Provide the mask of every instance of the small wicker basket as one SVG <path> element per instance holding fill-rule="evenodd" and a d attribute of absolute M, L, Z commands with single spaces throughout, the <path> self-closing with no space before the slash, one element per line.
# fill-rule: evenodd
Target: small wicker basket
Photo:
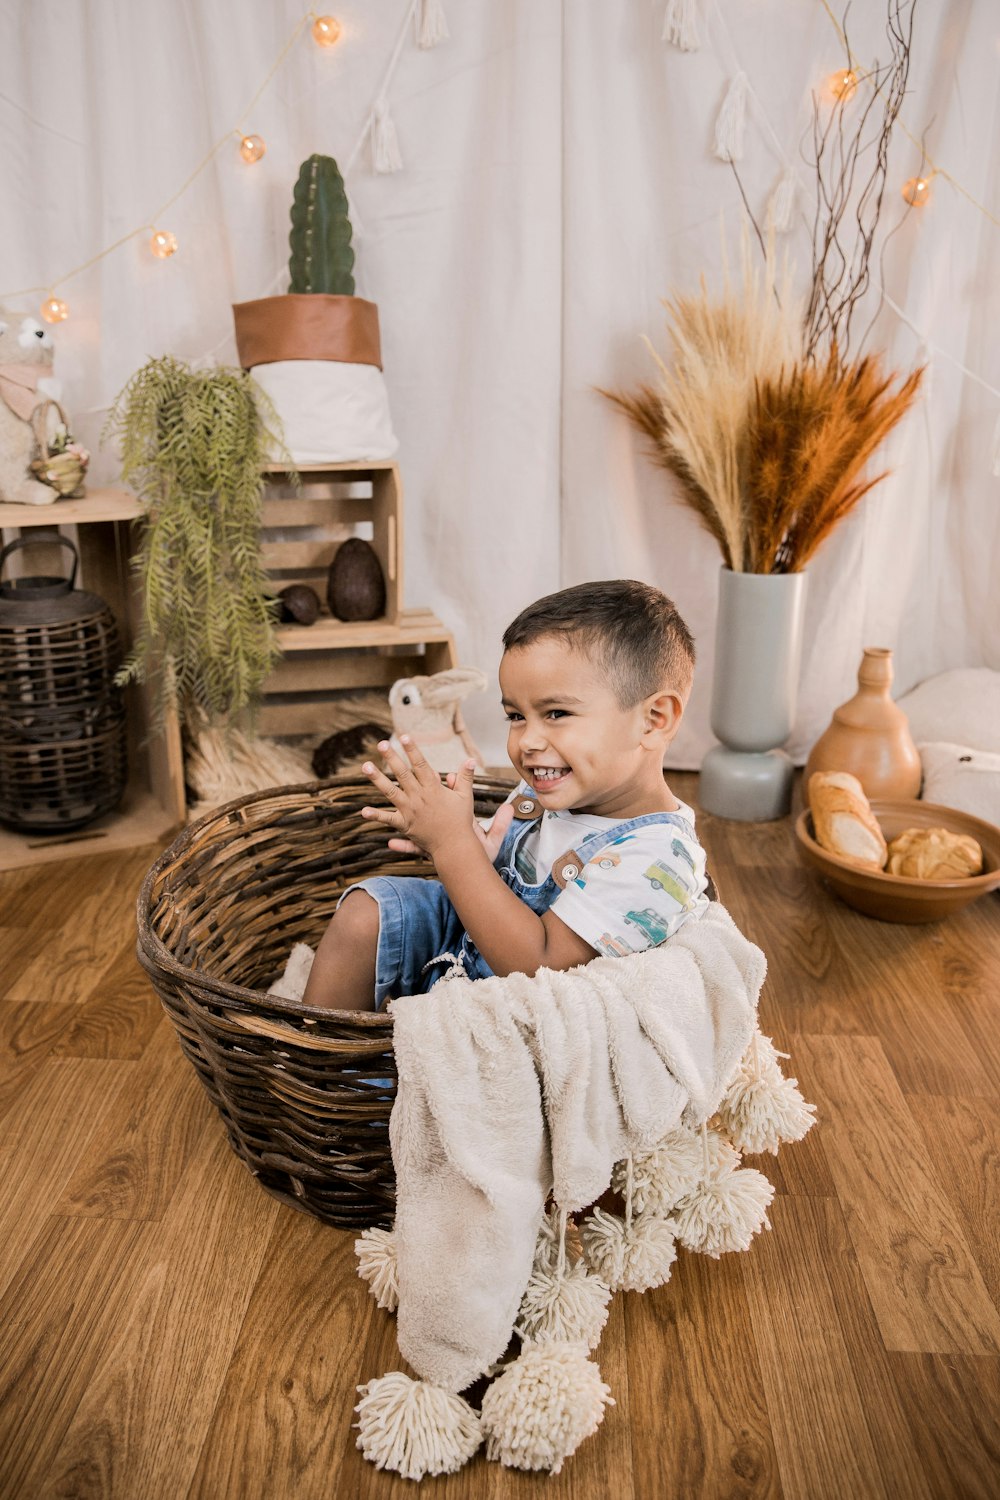
<path fill-rule="evenodd" d="M 374 874 L 431 875 L 432 866 L 388 851 L 386 829 L 359 817 L 372 795 L 367 779 L 347 776 L 328 782 L 274 789 L 235 800 L 188 827 L 150 868 L 137 901 L 138 955 L 177 1030 L 180 1043 L 224 1121 L 232 1146 L 269 1193 L 334 1225 L 353 1228 L 392 1221 L 395 1185 L 387 1131 L 396 1082 L 391 1015 L 316 1010 L 263 993 L 281 971 L 294 942 L 317 944 L 345 887 Z M 487 817 L 509 795 L 511 784 L 481 778 L 476 783 L 476 813 Z"/>
<path fill-rule="evenodd" d="M 28 465 L 35 478 L 53 488 L 59 498 L 82 498 L 85 494 L 84 478 L 89 464 L 89 455 L 80 445 L 72 443 L 68 436 L 68 422 L 64 411 L 57 401 L 50 399 L 38 403 L 32 413 L 31 423 L 37 455 Z M 64 435 L 61 446 L 51 443 L 49 437 L 50 411 L 54 411 L 56 420 L 61 425 Z"/>

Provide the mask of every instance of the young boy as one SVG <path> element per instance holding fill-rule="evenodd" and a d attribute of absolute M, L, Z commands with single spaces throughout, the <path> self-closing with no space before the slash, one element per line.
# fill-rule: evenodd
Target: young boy
<path fill-rule="evenodd" d="M 444 785 L 413 743 L 404 738 L 409 766 L 384 742 L 378 747 L 395 782 L 369 762 L 363 768 L 392 810 L 365 807 L 362 815 L 396 830 L 389 847 L 399 852 L 427 851 L 439 879 L 373 877 L 347 890 L 319 945 L 304 997 L 305 1003 L 336 1009 L 378 1009 L 388 997 L 424 992 L 457 962 L 471 978 L 573 968 L 600 954 L 624 955 L 659 943 L 708 904 L 704 853 L 695 836 L 693 812 L 671 793 L 662 774 L 662 755 L 676 733 L 690 692 L 694 662 L 693 638 L 670 600 L 657 590 L 634 580 L 582 584 L 545 597 L 523 611 L 504 633 L 500 683 L 508 724 L 508 754 L 522 781 L 485 831 L 473 817 L 473 760 Z"/>

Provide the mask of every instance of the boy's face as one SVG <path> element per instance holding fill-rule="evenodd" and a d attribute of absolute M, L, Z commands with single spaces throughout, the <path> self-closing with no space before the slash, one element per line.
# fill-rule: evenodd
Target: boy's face
<path fill-rule="evenodd" d="M 508 723 L 508 753 L 514 767 L 546 810 L 588 811 L 602 816 L 626 818 L 657 810 L 664 798 L 662 754 L 678 723 L 682 706 L 677 698 L 667 693 L 623 710 L 601 665 L 557 636 L 543 636 L 530 645 L 506 652 L 500 664 L 500 686 Z"/>

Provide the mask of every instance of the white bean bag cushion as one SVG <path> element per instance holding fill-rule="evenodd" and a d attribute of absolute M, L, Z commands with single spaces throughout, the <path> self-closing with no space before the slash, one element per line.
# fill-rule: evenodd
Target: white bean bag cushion
<path fill-rule="evenodd" d="M 1000 754 L 978 750 L 958 744 L 938 741 L 918 744 L 924 775 L 922 794 L 923 800 L 963 811 L 1000 826 Z"/>
<path fill-rule="evenodd" d="M 955 669 L 926 680 L 898 700 L 898 706 L 907 714 L 911 733 L 916 744 L 945 742 L 1000 754 L 1000 672 L 985 667 Z"/>
<path fill-rule="evenodd" d="M 251 375 L 272 402 L 282 422 L 284 442 L 294 462 L 300 464 L 383 459 L 394 456 L 399 444 L 393 432 L 383 372 L 375 365 L 326 360 L 289 360 L 253 366 Z"/>

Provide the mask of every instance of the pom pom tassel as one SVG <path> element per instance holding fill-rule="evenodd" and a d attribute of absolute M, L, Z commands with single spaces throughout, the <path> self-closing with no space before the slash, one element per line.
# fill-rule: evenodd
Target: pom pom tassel
<path fill-rule="evenodd" d="M 444 10 L 442 0 L 420 0 L 419 11 L 416 21 L 417 41 L 418 47 L 424 50 L 432 48 L 441 42 L 449 39 L 450 35 Z"/>
<path fill-rule="evenodd" d="M 801 1140 L 815 1122 L 815 1106 L 805 1101 L 794 1078 L 785 1078 L 778 1062 L 778 1054 L 771 1040 L 756 1032 L 719 1109 L 719 1122 L 737 1149 L 752 1154 L 767 1152 L 776 1155 L 780 1143 Z"/>
<path fill-rule="evenodd" d="M 398 142 L 395 126 L 389 113 L 388 102 L 385 97 L 380 97 L 374 104 L 371 124 L 374 172 L 382 174 L 390 173 L 400 170 L 403 164 Z"/>
<path fill-rule="evenodd" d="M 567 1214 L 556 1210 L 553 1216 L 558 1223 L 558 1246 L 553 1260 L 552 1235 L 546 1232 L 549 1215 L 540 1234 L 535 1263 L 522 1300 L 515 1330 L 526 1344 L 550 1341 L 581 1343 L 588 1349 L 596 1348 L 607 1320 L 611 1291 L 609 1286 L 588 1271 L 584 1260 L 567 1267 L 565 1238 Z"/>
<path fill-rule="evenodd" d="M 392 1232 L 379 1228 L 368 1228 L 354 1243 L 354 1249 L 358 1262 L 358 1276 L 368 1284 L 370 1293 L 376 1300 L 379 1307 L 391 1312 L 397 1311 L 398 1303 L 398 1286 L 395 1241 Z"/>
<path fill-rule="evenodd" d="M 715 156 L 722 161 L 733 162 L 742 160 L 744 151 L 744 135 L 748 82 L 746 73 L 741 70 L 734 76 L 725 96 L 716 121 L 714 151 Z"/>
<path fill-rule="evenodd" d="M 703 1127 L 705 1174 L 701 1183 L 676 1206 L 672 1220 L 678 1239 L 685 1248 L 717 1259 L 724 1253 L 747 1250 L 755 1234 L 765 1227 L 771 1228 L 766 1213 L 774 1194 L 773 1185 L 759 1172 L 753 1169 L 736 1168 L 730 1160 L 721 1164 L 710 1161 L 707 1134 Z"/>
<path fill-rule="evenodd" d="M 792 229 L 796 198 L 799 184 L 794 169 L 790 166 L 785 169 L 770 198 L 767 210 L 767 222 L 776 233 L 787 233 Z"/>
<path fill-rule="evenodd" d="M 615 1404 L 596 1364 L 588 1358 L 584 1345 L 546 1342 L 529 1346 L 489 1387 L 482 1401 L 481 1422 L 487 1445 L 487 1457 L 509 1467 L 530 1470 L 546 1469 L 558 1475 L 564 1462 L 601 1424 L 606 1406 Z"/>
<path fill-rule="evenodd" d="M 662 39 L 671 43 L 683 52 L 697 50 L 701 44 L 698 22 L 698 0 L 667 0 L 663 24 Z"/>
<path fill-rule="evenodd" d="M 415 1381 L 402 1372 L 391 1372 L 356 1388 L 362 1397 L 355 1409 L 359 1417 L 357 1447 L 378 1469 L 394 1471 L 407 1479 L 419 1480 L 428 1474 L 454 1473 L 479 1449 L 483 1438 L 480 1421 L 473 1409 L 460 1397 L 424 1381 Z"/>
<path fill-rule="evenodd" d="M 620 1290 L 641 1292 L 665 1284 L 669 1279 L 676 1256 L 675 1235 L 670 1221 L 650 1211 L 633 1215 L 634 1186 L 632 1161 L 630 1156 L 626 1161 L 626 1213 L 623 1219 L 596 1208 L 580 1228 L 586 1261 L 592 1270 L 614 1293 Z"/>
<path fill-rule="evenodd" d="M 667 1215 L 681 1198 L 693 1190 L 703 1176 L 703 1151 L 700 1133 L 683 1127 L 678 1127 L 667 1134 L 652 1151 L 636 1155 L 632 1160 L 632 1185 L 631 1202 L 635 1211 Z M 615 1164 L 612 1175 L 612 1185 L 616 1191 L 627 1197 L 629 1161 L 625 1159 Z M 709 1144 L 714 1156 L 721 1160 L 735 1155 L 727 1142 L 715 1132 L 709 1132 Z"/>

